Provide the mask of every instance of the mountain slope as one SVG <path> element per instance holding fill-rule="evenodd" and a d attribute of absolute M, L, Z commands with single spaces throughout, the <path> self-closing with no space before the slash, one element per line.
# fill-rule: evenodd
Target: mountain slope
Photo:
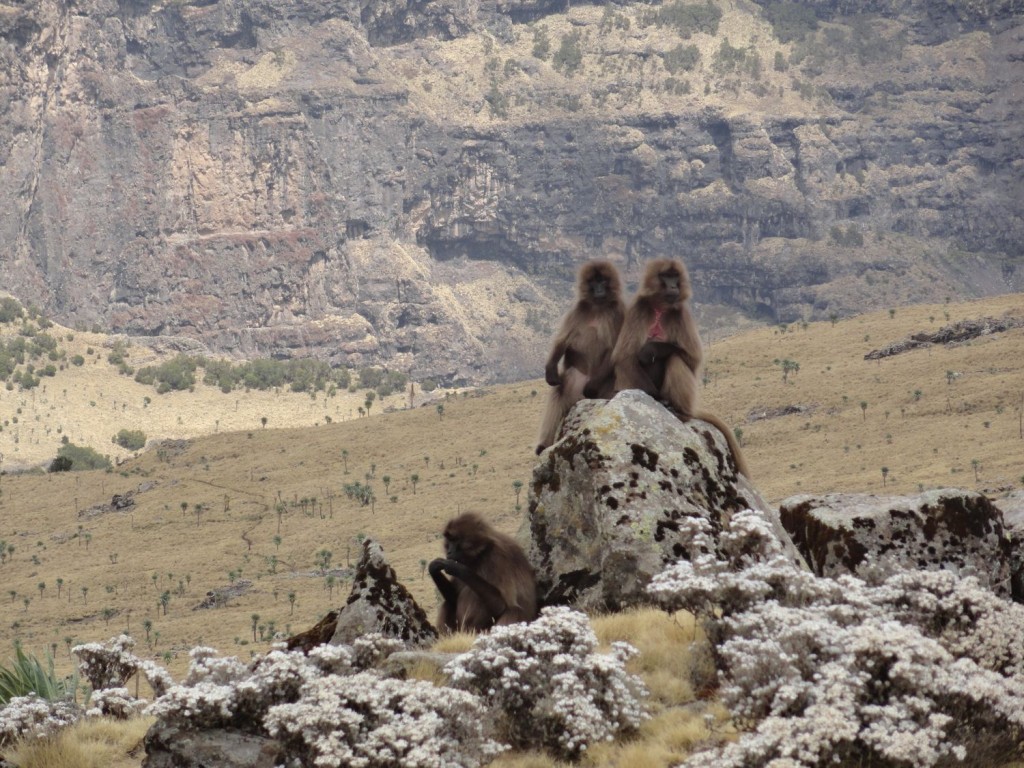
<path fill-rule="evenodd" d="M 55 642 L 65 663 L 64 641 L 101 640 L 128 628 L 150 655 L 170 654 L 172 670 L 184 669 L 188 649 L 200 643 L 237 653 L 266 648 L 270 621 L 279 631 L 306 629 L 344 598 L 351 559 L 366 534 L 381 542 L 400 579 L 430 611 L 436 596 L 422 566 L 439 553 L 442 523 L 460 511 L 475 509 L 513 533 L 523 520 L 535 458 L 532 452 L 545 386 L 536 381 L 452 395 L 424 407 L 383 413 L 310 427 L 303 396 L 279 395 L 279 410 L 263 429 L 257 393 L 223 393 L 199 383 L 194 394 L 159 395 L 129 423 L 159 439 L 157 414 L 166 408 L 208 419 L 240 418 L 249 426 L 192 439 L 159 444 L 109 471 L 0 474 L 0 538 L 10 550 L 1 566 L 9 617 L 0 627 L 0 647 L 17 637 L 39 654 Z M 758 330 L 709 345 L 705 405 L 740 430 L 756 485 L 774 502 L 795 493 L 844 491 L 909 494 L 924 488 L 955 486 L 984 490 L 998 501 L 1009 489 L 1024 489 L 1024 441 L 1021 434 L 1024 327 L 982 337 L 969 343 L 916 350 L 877 361 L 863 359 L 872 350 L 953 321 L 990 316 L 1024 318 L 1020 294 L 966 304 L 929 305 L 863 315 L 846 320 Z M 86 424 L 98 408 L 136 399 L 125 395 L 132 382 L 104 364 L 90 366 L 108 371 L 96 408 L 68 391 L 68 424 Z M 50 403 L 0 388 L 0 412 L 24 397 L 18 423 L 46 432 Z M 196 610 L 212 591 L 236 587 L 240 593 L 221 608 Z M 18 461 L 10 423 L 0 433 L 5 470 Z M 365 505 L 346 491 L 355 483 L 371 485 L 377 500 Z M 63 389 L 61 370 L 48 383 L 49 396 Z M 131 496 L 133 504 L 112 509 L 113 495 Z M 800 364 L 784 381 L 782 361 Z"/>

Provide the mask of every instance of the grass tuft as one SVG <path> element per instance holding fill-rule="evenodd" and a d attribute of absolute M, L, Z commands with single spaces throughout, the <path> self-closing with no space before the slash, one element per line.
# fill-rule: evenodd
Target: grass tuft
<path fill-rule="evenodd" d="M 123 721 L 98 718 L 83 720 L 51 737 L 37 741 L 24 741 L 2 754 L 4 758 L 20 768 L 137 768 L 141 763 L 143 752 L 142 741 L 148 728 L 154 722 L 152 718 L 139 718 Z"/>

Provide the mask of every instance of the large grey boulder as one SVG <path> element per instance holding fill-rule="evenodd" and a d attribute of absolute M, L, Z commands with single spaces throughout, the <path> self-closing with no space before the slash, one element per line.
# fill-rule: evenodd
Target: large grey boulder
<path fill-rule="evenodd" d="M 1011 562 L 1013 573 L 1011 582 L 1013 595 L 1019 601 L 1024 601 L 1024 490 L 1014 490 L 997 500 L 996 504 L 1003 513 L 1004 521 L 1008 537 L 1011 543 Z"/>
<path fill-rule="evenodd" d="M 585 610 L 614 610 L 651 602 L 644 590 L 650 579 L 683 554 L 679 522 L 688 517 L 706 517 L 717 531 L 734 512 L 751 508 L 766 511 L 782 541 L 790 539 L 770 508 L 746 479 L 737 474 L 724 435 L 704 421 L 682 422 L 660 403 L 639 390 L 626 390 L 609 401 L 585 400 L 574 406 L 563 423 L 559 440 L 542 455 L 532 477 L 528 518 L 520 534 L 537 574 L 539 594 L 543 604 L 567 603 Z M 795 547 L 788 543 L 793 560 L 801 561 Z"/>
<path fill-rule="evenodd" d="M 282 764 L 285 756 L 283 747 L 277 740 L 257 734 L 222 728 L 204 729 L 188 729 L 159 721 L 148 730 L 144 740 L 146 752 L 143 768 L 256 768 L 273 768 Z"/>
<path fill-rule="evenodd" d="M 1024 490 L 1015 490 L 1009 492 L 994 502 L 998 508 L 1002 511 L 1004 522 L 1011 539 L 1024 541 Z"/>
<path fill-rule="evenodd" d="M 363 544 L 363 553 L 357 566 L 352 589 L 345 605 L 340 611 L 331 643 L 336 644 L 350 644 L 363 635 L 374 633 L 401 640 L 411 646 L 427 645 L 437 638 L 437 632 L 407 589 L 398 581 L 394 570 L 385 559 L 381 546 L 375 540 L 367 539 Z"/>
<path fill-rule="evenodd" d="M 782 522 L 811 567 L 818 575 L 835 576 L 842 574 L 867 575 L 873 570 L 948 570 L 978 578 L 982 585 L 1003 596 L 1024 597 L 1011 585 L 1020 579 L 1020 561 L 1000 510 L 982 494 L 960 489 L 940 489 L 909 497 L 855 494 L 798 495 L 781 502 L 780 513 Z"/>

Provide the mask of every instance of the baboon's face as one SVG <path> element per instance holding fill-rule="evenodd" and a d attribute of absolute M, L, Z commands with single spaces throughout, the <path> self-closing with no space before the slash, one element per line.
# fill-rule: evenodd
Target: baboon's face
<path fill-rule="evenodd" d="M 610 294 L 610 281 L 604 273 L 598 271 L 588 282 L 588 288 L 590 296 L 597 301 L 602 301 Z"/>
<path fill-rule="evenodd" d="M 476 563 L 486 547 L 486 543 L 476 531 L 466 530 L 467 524 L 452 524 L 457 521 L 453 521 L 445 527 L 443 534 L 445 554 L 448 559 L 467 565 L 472 565 Z"/>
<path fill-rule="evenodd" d="M 681 279 L 679 274 L 674 270 L 668 270 L 663 272 L 659 273 L 659 279 L 661 286 L 661 292 L 664 299 L 667 303 L 673 304 L 677 302 L 681 295 Z"/>

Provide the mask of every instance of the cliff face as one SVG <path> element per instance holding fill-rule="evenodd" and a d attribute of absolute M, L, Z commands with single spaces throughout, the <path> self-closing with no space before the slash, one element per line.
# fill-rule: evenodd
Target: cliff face
<path fill-rule="evenodd" d="M 311 355 L 350 365 L 381 363 L 424 377 L 471 381 L 535 375 L 579 262 L 596 256 L 614 259 L 633 283 L 644 259 L 679 255 L 690 265 L 704 327 L 741 315 L 786 322 L 911 301 L 1024 289 L 1020 263 L 1024 235 L 1024 55 L 1020 2 L 874 3 L 871 16 L 844 17 L 843 3 L 805 4 L 797 33 L 755 3 L 722 1 L 711 25 L 684 4 L 569 8 L 559 3 L 395 0 L 308 1 L 174 0 L 163 5 L 127 0 L 42 1 L 0 9 L 0 263 L 4 288 L 65 322 L 142 335 L 188 335 L 219 349 L 274 356 Z"/>

